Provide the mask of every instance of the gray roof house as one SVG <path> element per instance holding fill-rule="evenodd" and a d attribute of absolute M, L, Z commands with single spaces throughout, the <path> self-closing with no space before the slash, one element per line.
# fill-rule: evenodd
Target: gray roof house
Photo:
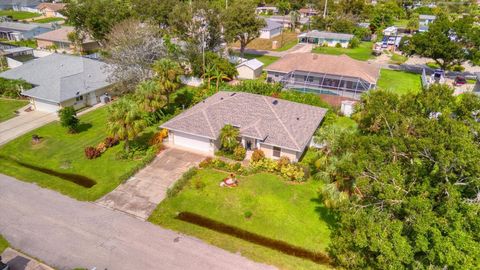
<path fill-rule="evenodd" d="M 339 33 L 327 32 L 323 31 L 313 30 L 308 32 L 299 34 L 298 37 L 299 43 L 307 43 L 320 45 L 335 46 L 339 44 L 343 47 L 348 47 L 349 41 L 355 36 L 351 34 Z"/>
<path fill-rule="evenodd" d="M 51 31 L 55 29 L 52 24 L 39 24 L 33 23 L 11 22 L 0 22 L 0 38 L 3 39 L 13 40 L 16 41 L 30 39 L 34 38 L 34 36 Z"/>
<path fill-rule="evenodd" d="M 238 64 L 236 67 L 238 74 L 238 78 L 241 79 L 254 79 L 258 77 L 262 74 L 264 64 L 260 61 L 256 59 L 251 59 Z"/>
<path fill-rule="evenodd" d="M 266 25 L 261 30 L 260 28 L 260 33 L 259 38 L 264 39 L 270 39 L 281 34 L 283 28 L 282 24 L 276 22 L 268 19 L 264 21 L 266 21 Z"/>
<path fill-rule="evenodd" d="M 239 129 L 241 143 L 247 150 L 247 154 L 256 149 L 262 149 L 267 157 L 276 158 L 287 156 L 293 161 L 298 161 L 307 147 L 311 144 L 312 136 L 321 123 L 327 111 L 326 109 L 270 97 L 242 92 L 229 92 L 221 91 L 201 102 L 160 126 L 169 130 L 169 144 L 205 153 L 213 154 L 220 147 L 219 136 L 221 130 L 227 123 Z"/>
<path fill-rule="evenodd" d="M 430 25 L 436 18 L 436 16 L 434 15 L 430 15 L 420 14 L 419 17 L 419 32 L 424 32 L 428 31 L 429 27 L 429 23 Z"/>
<path fill-rule="evenodd" d="M 36 110 L 48 112 L 57 112 L 61 107 L 72 106 L 76 109 L 97 104 L 100 100 L 100 96 L 106 93 L 106 89 L 111 83 L 107 81 L 107 73 L 105 70 L 106 65 L 102 62 L 81 57 L 58 54 L 53 54 L 48 56 L 30 61 L 16 68 L 0 73 L 0 77 L 8 79 L 22 79 L 33 85 L 32 89 L 22 92 L 23 95 L 31 98 L 31 103 Z"/>

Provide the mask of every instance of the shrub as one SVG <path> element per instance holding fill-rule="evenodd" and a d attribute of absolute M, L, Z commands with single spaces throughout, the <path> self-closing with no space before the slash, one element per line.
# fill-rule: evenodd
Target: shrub
<path fill-rule="evenodd" d="M 75 109 L 71 106 L 67 107 L 65 107 L 59 110 L 58 113 L 60 120 L 61 126 L 66 127 L 67 127 L 70 133 L 75 133 L 78 126 L 79 122 L 78 118 L 77 118 Z"/>
<path fill-rule="evenodd" d="M 281 156 L 280 159 L 277 160 L 278 168 L 280 171 L 281 169 L 281 168 L 290 164 L 291 163 L 289 158 L 285 156 Z"/>
<path fill-rule="evenodd" d="M 102 142 L 98 144 L 96 148 L 100 153 L 104 153 L 105 152 L 107 148 L 105 142 Z"/>
<path fill-rule="evenodd" d="M 282 85 L 278 83 L 269 83 L 257 80 L 245 80 L 240 83 L 236 85 L 232 86 L 226 86 L 226 90 L 238 92 L 244 92 L 262 95 L 271 96 L 272 94 L 279 93 L 282 91 Z"/>
<path fill-rule="evenodd" d="M 296 181 L 298 182 L 303 181 L 305 180 L 304 176 L 304 172 L 303 169 L 298 166 L 294 164 L 289 164 L 287 165 L 282 167 L 280 173 L 281 171 L 282 176 L 292 181 Z"/>
<path fill-rule="evenodd" d="M 32 87 L 30 84 L 22 80 L 12 80 L 8 79 L 0 78 L 0 96 L 10 98 L 19 98 L 21 95 L 21 91 L 31 89 Z"/>
<path fill-rule="evenodd" d="M 356 48 L 360 45 L 360 41 L 357 37 L 353 37 L 350 41 L 348 46 L 350 47 L 348 48 Z"/>
<path fill-rule="evenodd" d="M 244 160 L 246 155 L 246 149 L 240 145 L 239 145 L 234 149 L 233 156 L 235 160 L 240 161 Z"/>
<path fill-rule="evenodd" d="M 222 160 L 216 158 L 212 160 L 212 164 L 215 168 L 219 168 L 221 169 L 226 167 L 227 165 L 227 163 Z"/>
<path fill-rule="evenodd" d="M 250 219 L 253 215 L 254 214 L 250 211 L 245 211 L 244 213 L 244 217 L 248 219 Z"/>
<path fill-rule="evenodd" d="M 206 158 L 199 163 L 199 167 L 202 168 L 207 168 L 211 166 L 212 164 L 212 158 L 210 157 L 208 157 Z"/>
<path fill-rule="evenodd" d="M 105 137 L 104 143 L 107 149 L 108 148 L 109 148 L 114 146 L 118 144 L 119 144 L 119 140 L 117 138 L 113 137 L 107 137 L 106 139 Z"/>
<path fill-rule="evenodd" d="M 167 198 L 171 198 L 175 196 L 187 185 L 191 178 L 192 178 L 197 174 L 198 170 L 196 167 L 192 167 L 184 173 L 179 180 L 177 180 L 173 186 L 167 190 Z"/>
<path fill-rule="evenodd" d="M 239 136 L 239 130 L 233 126 L 229 124 L 227 124 L 221 129 L 220 133 L 221 145 L 222 149 L 226 151 L 227 152 L 232 153 L 239 144 L 239 143 L 237 139 Z"/>
<path fill-rule="evenodd" d="M 193 183 L 194 188 L 198 190 L 202 190 L 204 189 L 206 185 L 202 180 L 198 179 L 196 179 Z"/>
<path fill-rule="evenodd" d="M 161 145 L 163 144 L 163 140 L 168 137 L 168 130 L 166 129 L 162 129 L 162 130 L 156 133 L 152 137 L 149 142 L 149 144 L 153 146 L 154 145 Z"/>
<path fill-rule="evenodd" d="M 453 71 L 458 72 L 462 72 L 466 69 L 461 65 L 456 65 L 451 68 L 452 70 Z"/>
<path fill-rule="evenodd" d="M 252 153 L 251 159 L 254 163 L 255 162 L 259 161 L 265 158 L 265 156 L 264 152 L 260 149 L 257 149 Z"/>
<path fill-rule="evenodd" d="M 340 43 L 336 43 L 335 46 L 337 48 L 342 48 L 342 45 Z"/>
<path fill-rule="evenodd" d="M 84 149 L 85 155 L 87 158 L 88 159 L 94 159 L 100 156 L 101 154 L 101 152 L 97 150 L 97 148 L 90 146 L 89 146 Z"/>
<path fill-rule="evenodd" d="M 255 162 L 256 161 L 252 161 L 250 164 L 254 169 L 258 169 L 263 170 L 269 172 L 274 172 L 278 170 L 278 166 L 276 161 L 268 158 L 264 158 L 260 160 Z"/>

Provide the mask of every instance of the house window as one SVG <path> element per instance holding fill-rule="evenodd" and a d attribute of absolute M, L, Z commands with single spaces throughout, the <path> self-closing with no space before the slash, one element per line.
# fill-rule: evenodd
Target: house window
<path fill-rule="evenodd" d="M 76 101 L 82 101 L 83 100 L 83 96 L 78 96 L 77 98 L 76 96 Z"/>
<path fill-rule="evenodd" d="M 279 147 L 273 147 L 273 157 L 280 157 L 281 153 L 281 148 Z"/>

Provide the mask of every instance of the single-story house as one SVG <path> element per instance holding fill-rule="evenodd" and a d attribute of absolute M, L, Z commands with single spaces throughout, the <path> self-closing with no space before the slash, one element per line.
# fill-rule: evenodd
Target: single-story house
<path fill-rule="evenodd" d="M 289 15 L 280 16 L 282 15 L 275 15 L 277 16 L 272 16 L 268 17 L 268 20 L 275 22 L 279 24 L 283 25 L 283 28 L 292 28 L 293 25 L 292 24 L 291 16 Z M 299 18 L 299 19 L 296 24 L 296 28 L 299 28 L 299 26 L 308 24 L 309 22 L 309 18 Z"/>
<path fill-rule="evenodd" d="M 34 52 L 33 48 L 27 47 L 22 47 L 9 44 L 3 43 L 0 42 L 0 56 L 4 56 L 7 62 L 7 64 L 9 68 L 13 68 L 17 67 L 21 65 L 25 62 L 34 59 Z"/>
<path fill-rule="evenodd" d="M 430 15 L 420 14 L 419 17 L 419 25 L 428 25 L 433 22 L 436 18 L 436 16 L 434 15 Z"/>
<path fill-rule="evenodd" d="M 345 55 L 331 55 L 311 53 L 295 53 L 288 54 L 265 68 L 268 82 L 280 82 L 285 88 L 314 93 L 336 95 L 354 99 L 358 99 L 362 93 L 375 88 L 380 75 L 380 67 L 376 64 L 353 59 Z"/>
<path fill-rule="evenodd" d="M 241 79 L 254 79 L 262 75 L 263 67 L 264 64 L 260 61 L 256 59 L 252 59 L 243 62 L 236 66 L 236 67 L 238 74 L 238 78 Z"/>
<path fill-rule="evenodd" d="M 476 76 L 476 81 L 475 85 L 473 89 L 473 92 L 479 95 L 480 95 L 480 72 L 479 72 L 475 74 Z"/>
<path fill-rule="evenodd" d="M 278 8 L 276 6 L 270 5 L 262 5 L 264 6 L 260 6 L 256 7 L 256 14 L 260 15 L 265 14 L 269 15 L 268 14 L 272 15 L 273 14 L 277 14 L 278 12 Z"/>
<path fill-rule="evenodd" d="M 266 19 L 266 26 L 261 29 L 260 28 L 260 33 L 259 38 L 264 39 L 270 39 L 279 35 L 282 33 L 283 26 L 280 24 L 274 21 Z"/>
<path fill-rule="evenodd" d="M 31 11 L 35 10 L 35 7 L 42 1 L 40 0 L 0 0 L 0 10 L 4 10 L 11 9 L 18 11 Z"/>
<path fill-rule="evenodd" d="M 355 36 L 351 34 L 336 33 L 314 30 L 313 30 L 308 32 L 299 34 L 298 37 L 299 43 L 302 43 L 317 44 L 315 45 L 334 47 L 339 43 L 343 48 L 347 48 L 351 39 Z"/>
<path fill-rule="evenodd" d="M 276 159 L 284 155 L 294 161 L 298 161 L 306 149 L 312 142 L 312 136 L 321 123 L 327 111 L 326 109 L 270 97 L 242 92 L 229 92 L 221 91 L 210 97 L 160 126 L 169 130 L 168 144 L 174 145 L 209 154 L 214 154 L 220 147 L 221 143 L 219 138 L 221 129 L 228 124 L 238 128 L 240 135 L 238 139 L 247 150 L 247 156 L 256 149 L 261 149 L 267 157 Z"/>
<path fill-rule="evenodd" d="M 4 39 L 16 41 L 25 40 L 34 38 L 34 36 L 54 30 L 53 26 L 49 24 L 22 23 L 20 22 L 0 22 L 0 39 Z"/>
<path fill-rule="evenodd" d="M 37 41 L 38 48 L 46 49 L 51 48 L 54 46 L 58 51 L 63 52 L 63 51 L 68 52 L 81 51 L 79 52 L 92 51 L 99 48 L 99 43 L 93 39 L 90 35 L 87 35 L 79 48 L 69 40 L 68 36 L 70 33 L 74 33 L 75 29 L 69 26 L 65 26 L 56 30 L 41 34 L 35 37 Z"/>
<path fill-rule="evenodd" d="M 59 12 L 65 8 L 66 4 L 62 3 L 41 3 L 35 8 L 37 9 L 39 13 L 41 13 L 46 17 L 51 17 L 66 18 Z"/>
<path fill-rule="evenodd" d="M 62 54 L 52 54 L 48 56 L 30 61 L 16 68 L 0 73 L 0 77 L 8 79 L 22 79 L 33 85 L 33 88 L 22 92 L 22 95 L 29 97 L 34 109 L 47 112 L 55 112 L 63 107 L 72 106 L 76 109 L 94 105 L 100 102 L 100 97 L 106 93 L 106 89 L 112 84 L 107 79 L 107 73 L 105 69 L 105 64 L 102 62 L 81 57 Z"/>
<path fill-rule="evenodd" d="M 305 7 L 300 9 L 299 10 L 300 17 L 304 18 L 313 17 L 311 16 L 316 16 L 318 15 L 318 11 L 312 8 Z"/>

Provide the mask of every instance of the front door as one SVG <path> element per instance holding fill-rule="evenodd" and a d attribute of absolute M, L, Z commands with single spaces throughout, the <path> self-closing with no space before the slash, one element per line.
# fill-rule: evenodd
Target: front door
<path fill-rule="evenodd" d="M 246 138 L 245 141 L 245 146 L 246 150 L 254 150 L 255 146 L 255 140 L 250 138 Z"/>

